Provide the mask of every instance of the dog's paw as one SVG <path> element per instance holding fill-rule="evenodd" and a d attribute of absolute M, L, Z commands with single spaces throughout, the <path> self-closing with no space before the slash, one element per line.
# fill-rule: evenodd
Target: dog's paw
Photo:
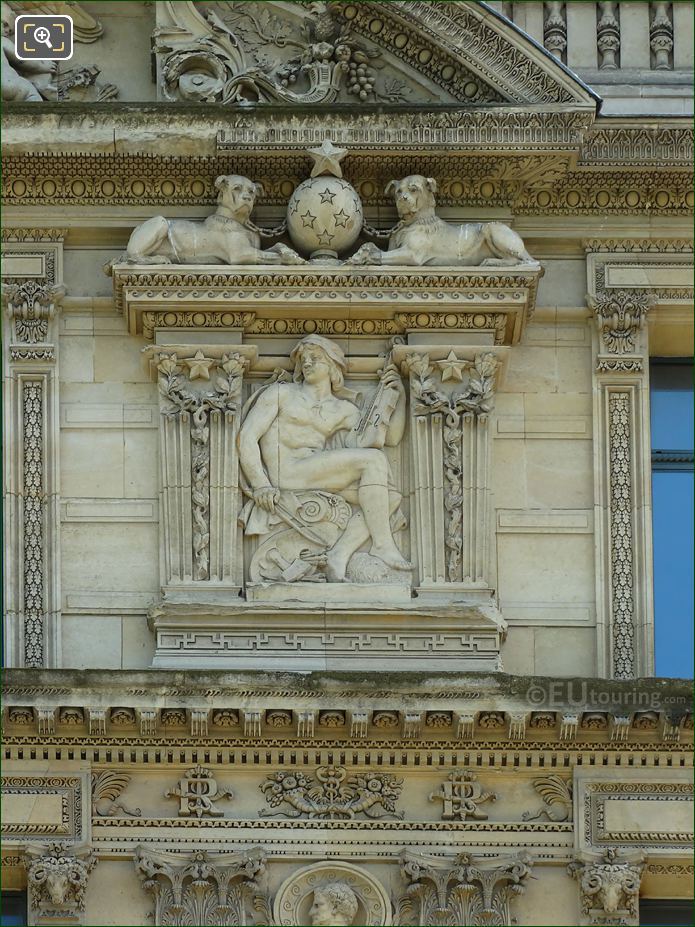
<path fill-rule="evenodd" d="M 283 243 L 275 244 L 271 250 L 278 254 L 281 263 L 285 265 L 294 265 L 305 264 L 308 262 L 294 250 Z"/>
<path fill-rule="evenodd" d="M 366 242 L 346 261 L 347 264 L 358 265 L 381 264 L 382 251 L 377 246 L 370 242 Z"/>

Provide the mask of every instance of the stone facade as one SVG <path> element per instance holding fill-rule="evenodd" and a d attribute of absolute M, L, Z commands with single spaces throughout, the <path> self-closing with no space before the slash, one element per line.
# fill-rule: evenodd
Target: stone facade
<path fill-rule="evenodd" d="M 640 898 L 679 899 L 692 894 L 692 707 L 684 681 L 654 678 L 648 359 L 689 353 L 693 324 L 691 9 L 688 3 L 90 3 L 41 5 L 74 17 L 75 55 L 59 67 L 35 72 L 13 56 L 11 34 L 20 2 L 3 3 L 3 362 L 5 382 L 5 683 L 3 715 L 3 890 L 26 891 L 31 924 L 638 924 Z"/>

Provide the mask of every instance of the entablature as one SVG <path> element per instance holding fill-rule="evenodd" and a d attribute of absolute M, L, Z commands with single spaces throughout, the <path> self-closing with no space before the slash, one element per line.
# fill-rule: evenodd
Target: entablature
<path fill-rule="evenodd" d="M 505 270 L 479 268 L 401 267 L 373 269 L 334 267 L 264 268 L 204 266 L 173 269 L 164 265 L 144 269 L 118 264 L 113 271 L 116 308 L 124 314 L 129 332 L 151 339 L 160 330 L 193 329 L 237 331 L 244 336 L 322 334 L 340 336 L 392 337 L 415 331 L 488 335 L 492 344 L 516 344 L 533 312 L 541 268 L 512 268 Z"/>

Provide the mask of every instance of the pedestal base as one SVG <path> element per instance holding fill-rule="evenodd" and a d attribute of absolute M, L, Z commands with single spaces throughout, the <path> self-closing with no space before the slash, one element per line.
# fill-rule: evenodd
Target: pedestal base
<path fill-rule="evenodd" d="M 300 604 L 296 601 L 249 602 L 230 607 L 172 605 L 167 602 L 151 611 L 149 622 L 157 638 L 153 668 L 201 668 L 306 671 L 324 670 L 381 671 L 405 670 L 498 671 L 499 655 L 505 628 L 498 610 L 491 604 L 422 605 L 410 598 L 407 602 L 325 606 L 322 602 Z"/>
<path fill-rule="evenodd" d="M 247 601 L 257 603 L 267 602 L 277 604 L 305 603 L 310 604 L 323 604 L 327 606 L 346 606 L 361 605 L 370 606 L 388 604 L 408 605 L 412 598 L 411 584 L 325 583 L 297 582 L 293 583 L 269 582 L 265 583 L 248 584 L 246 588 Z"/>

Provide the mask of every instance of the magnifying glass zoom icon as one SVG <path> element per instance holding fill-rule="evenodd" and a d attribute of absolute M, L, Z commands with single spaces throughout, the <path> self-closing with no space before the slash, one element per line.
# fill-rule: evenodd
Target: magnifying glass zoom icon
<path fill-rule="evenodd" d="M 50 41 L 50 31 L 45 27 L 39 26 L 34 33 L 34 40 L 45 45 L 50 49 L 52 49 L 52 45 Z"/>

